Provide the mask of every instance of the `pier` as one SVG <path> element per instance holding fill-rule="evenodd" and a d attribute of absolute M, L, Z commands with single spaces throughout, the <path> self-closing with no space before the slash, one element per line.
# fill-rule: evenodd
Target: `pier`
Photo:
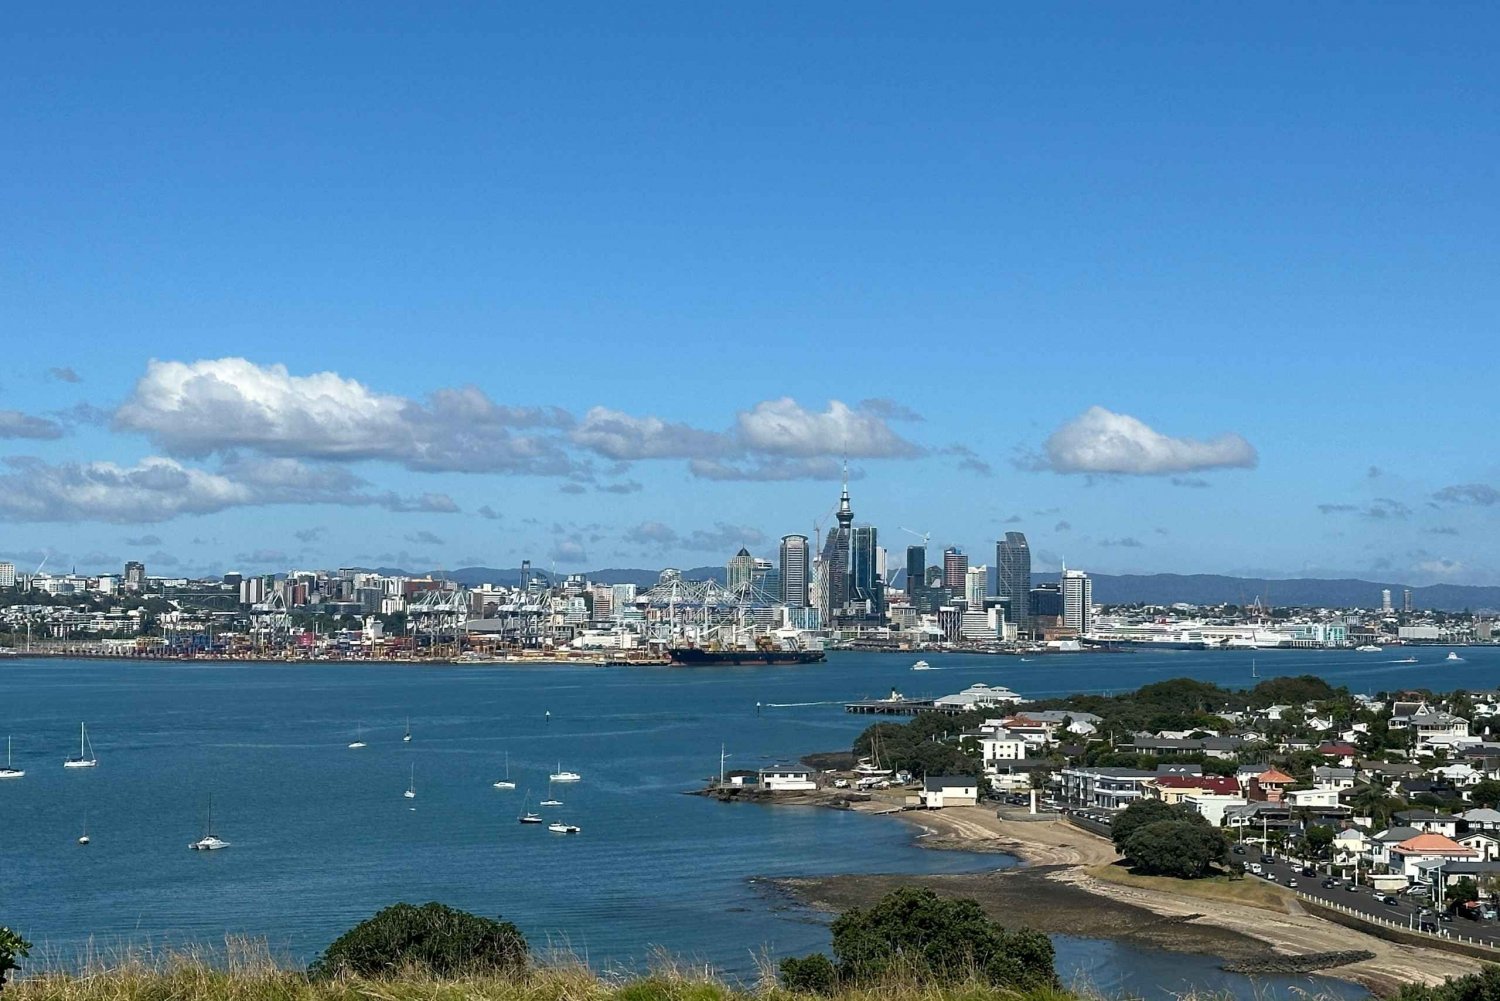
<path fill-rule="evenodd" d="M 855 714 L 913 716 L 925 712 L 934 712 L 952 716 L 972 711 L 974 707 L 962 705 L 939 705 L 932 699 L 893 699 L 865 700 L 845 703 L 844 712 Z"/>

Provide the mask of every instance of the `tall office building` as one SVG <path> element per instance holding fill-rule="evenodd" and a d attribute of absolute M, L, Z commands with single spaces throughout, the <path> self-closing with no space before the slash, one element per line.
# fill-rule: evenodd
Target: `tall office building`
<path fill-rule="evenodd" d="M 996 546 L 997 592 L 1000 597 L 1007 599 L 1011 620 L 1016 623 L 1018 635 L 1029 636 L 1034 628 L 1029 602 L 1031 587 L 1031 560 L 1028 543 L 1024 534 L 1020 532 L 1007 532 L 1002 540 L 998 541 Z"/>
<path fill-rule="evenodd" d="M 790 608 L 806 608 L 809 603 L 809 561 L 810 551 L 807 536 L 793 534 L 782 538 L 780 552 L 781 602 Z"/>
<path fill-rule="evenodd" d="M 1404 588 L 1402 598 L 1403 612 L 1410 613 L 1413 611 L 1413 596 L 1410 588 Z"/>
<path fill-rule="evenodd" d="M 926 586 L 926 545 L 912 545 L 907 547 L 905 569 L 905 589 L 910 605 L 919 612 L 927 612 L 933 610 Z"/>
<path fill-rule="evenodd" d="M 124 573 L 124 581 L 126 589 L 138 592 L 144 591 L 146 583 L 146 571 L 143 563 L 136 561 L 130 561 L 125 564 Z"/>
<path fill-rule="evenodd" d="M 1061 580 L 1061 586 L 1063 602 L 1063 627 L 1076 630 L 1081 635 L 1091 633 L 1092 623 L 1092 582 L 1085 572 L 1063 568 Z"/>
<path fill-rule="evenodd" d="M 966 575 L 964 593 L 965 601 L 969 610 L 983 610 L 988 587 L 988 567 L 984 566 L 968 568 Z"/>
<path fill-rule="evenodd" d="M 884 582 L 878 570 L 878 534 L 875 526 L 860 526 L 852 530 L 847 588 L 849 602 L 861 606 L 864 613 L 874 616 L 884 614 Z"/>
<path fill-rule="evenodd" d="M 1391 590 L 1387 588 L 1381 590 L 1381 608 L 1382 612 L 1389 613 L 1393 611 L 1392 596 Z"/>
<path fill-rule="evenodd" d="M 16 583 L 16 576 L 14 563 L 8 562 L 0 562 L 0 587 L 7 588 L 14 587 Z"/>
<path fill-rule="evenodd" d="M 961 596 L 965 593 L 966 579 L 968 564 L 967 556 L 957 547 L 949 547 L 944 550 L 943 559 L 943 570 L 944 574 L 943 585 L 950 596 L 957 597 Z"/>
<path fill-rule="evenodd" d="M 751 584 L 755 565 L 755 561 L 747 549 L 742 547 L 737 554 L 726 563 L 726 589 L 733 590 L 744 587 Z"/>

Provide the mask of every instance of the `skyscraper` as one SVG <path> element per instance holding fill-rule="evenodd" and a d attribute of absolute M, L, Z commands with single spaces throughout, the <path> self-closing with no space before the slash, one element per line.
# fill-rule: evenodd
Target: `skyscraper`
<path fill-rule="evenodd" d="M 1065 568 L 1062 572 L 1061 585 L 1063 601 L 1063 627 L 1076 630 L 1080 635 L 1090 633 L 1092 626 L 1092 582 L 1086 573 L 1076 570 L 1069 570 Z"/>
<path fill-rule="evenodd" d="M 725 583 L 727 589 L 732 590 L 743 587 L 751 583 L 755 563 L 754 559 L 746 548 L 742 547 L 735 556 L 726 563 L 726 572 Z"/>
<path fill-rule="evenodd" d="M 879 573 L 877 564 L 878 534 L 875 526 L 862 526 L 852 529 L 848 579 L 848 601 L 862 607 L 862 611 L 873 616 L 880 616 L 884 610 L 884 583 Z"/>
<path fill-rule="evenodd" d="M 926 545 L 912 545 L 907 547 L 906 553 L 905 588 L 909 603 L 920 612 L 930 611 L 925 583 L 926 567 Z"/>
<path fill-rule="evenodd" d="M 806 536 L 793 534 L 782 538 L 780 550 L 781 588 L 782 603 L 791 608 L 803 608 L 809 604 L 809 545 Z"/>
<path fill-rule="evenodd" d="M 1410 588 L 1404 588 L 1402 598 L 1403 612 L 1410 613 L 1413 611 L 1413 596 Z"/>
<path fill-rule="evenodd" d="M 1392 593 L 1390 589 L 1386 588 L 1381 591 L 1381 612 L 1389 613 L 1393 611 L 1392 597 Z"/>
<path fill-rule="evenodd" d="M 970 567 L 966 574 L 964 597 L 969 610 L 982 610 L 988 587 L 988 566 Z"/>
<path fill-rule="evenodd" d="M 1011 618 L 1016 624 L 1018 635 L 1029 636 L 1033 629 L 1033 625 L 1029 602 L 1031 586 L 1031 560 L 1028 543 L 1024 534 L 1020 532 L 1007 532 L 1003 540 L 998 541 L 996 546 L 997 592 L 1000 597 L 1007 599 Z"/>
<path fill-rule="evenodd" d="M 138 592 L 144 591 L 146 582 L 146 571 L 143 563 L 136 561 L 130 561 L 125 564 L 124 573 L 124 581 L 126 589 Z"/>
<path fill-rule="evenodd" d="M 950 596 L 958 597 L 964 596 L 968 563 L 967 557 L 958 547 L 949 547 L 944 550 L 943 559 L 944 579 L 942 584 Z"/>
<path fill-rule="evenodd" d="M 850 553 L 853 537 L 853 515 L 849 495 L 846 469 L 837 515 L 837 527 L 831 529 L 824 543 L 820 569 L 823 585 L 820 589 L 820 597 L 828 606 L 821 609 L 825 621 L 830 621 L 850 600 L 849 587 Z"/>
<path fill-rule="evenodd" d="M 14 563 L 8 562 L 0 562 L 0 587 L 8 588 L 16 586 L 16 576 Z"/>

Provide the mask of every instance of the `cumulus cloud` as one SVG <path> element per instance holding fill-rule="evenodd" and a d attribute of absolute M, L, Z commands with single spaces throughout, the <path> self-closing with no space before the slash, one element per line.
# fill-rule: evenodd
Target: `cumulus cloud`
<path fill-rule="evenodd" d="M 19 411 L 0 409 L 0 438 L 50 440 L 62 437 L 64 431 L 62 426 L 55 421 L 26 414 Z"/>
<path fill-rule="evenodd" d="M 891 420 L 914 422 L 920 422 L 926 420 L 923 416 L 912 409 L 896 401 L 885 398 L 874 398 L 860 401 L 857 409 L 884 419 Z"/>
<path fill-rule="evenodd" d="M 619 460 L 632 460 L 662 458 L 691 458 L 721 455 L 731 450 L 732 445 L 724 434 L 694 428 L 685 424 L 668 422 L 655 417 L 637 417 L 604 407 L 593 407 L 570 435 L 573 442 L 608 458 Z"/>
<path fill-rule="evenodd" d="M 1362 512 L 1363 516 L 1376 520 L 1395 519 L 1406 519 L 1411 513 L 1411 507 L 1397 500 L 1390 498 L 1376 498 L 1374 502 Z"/>
<path fill-rule="evenodd" d="M 305 545 L 308 545 L 320 540 L 326 532 L 325 528 L 321 526 L 316 526 L 305 529 L 294 531 L 292 536 Z"/>
<path fill-rule="evenodd" d="M 745 447 L 759 453 L 805 458 L 842 455 L 854 458 L 911 458 L 923 453 L 923 449 L 898 435 L 889 426 L 885 416 L 865 409 L 852 408 L 835 399 L 821 412 L 807 410 L 790 397 L 762 402 L 737 416 L 737 431 Z"/>
<path fill-rule="evenodd" d="M 1239 434 L 1227 433 L 1205 440 L 1164 435 L 1133 416 L 1117 413 L 1095 405 L 1054 431 L 1043 445 L 1043 454 L 1022 456 L 1016 463 L 1022 468 L 1068 474 L 1119 475 L 1159 475 L 1196 472 L 1221 468 L 1253 468 L 1259 460 L 1255 448 Z"/>
<path fill-rule="evenodd" d="M 583 485 L 576 482 L 566 482 L 559 487 L 559 491 L 566 494 L 579 495 L 586 493 L 588 489 Z"/>
<path fill-rule="evenodd" d="M 572 417 L 555 408 L 511 407 L 497 404 L 475 387 L 439 390 L 422 401 L 373 391 L 361 383 L 329 371 L 300 377 L 281 365 L 258 365 L 240 357 L 185 362 L 153 361 L 113 418 L 116 429 L 143 433 L 172 456 L 199 457 L 241 448 L 275 456 L 337 460 L 382 459 L 416 470 L 561 474 L 571 471 L 574 464 L 554 437 L 525 431 L 570 426 Z"/>
<path fill-rule="evenodd" d="M 559 563 L 572 564 L 582 563 L 588 559 L 585 547 L 581 540 L 569 537 L 556 540 L 549 553 L 549 558 Z"/>
<path fill-rule="evenodd" d="M 1316 505 L 1318 510 L 1325 515 L 1330 514 L 1351 512 L 1357 510 L 1357 505 L 1337 503 L 1325 503 Z"/>
<path fill-rule="evenodd" d="M 1464 504 L 1477 506 L 1490 507 L 1500 503 L 1500 490 L 1486 484 L 1478 483 L 1469 483 L 1444 487 L 1433 494 L 1433 499 L 1446 503 Z"/>
<path fill-rule="evenodd" d="M 48 376 L 52 379 L 57 381 L 75 384 L 80 383 L 82 379 L 73 368 L 66 366 L 48 368 Z"/>

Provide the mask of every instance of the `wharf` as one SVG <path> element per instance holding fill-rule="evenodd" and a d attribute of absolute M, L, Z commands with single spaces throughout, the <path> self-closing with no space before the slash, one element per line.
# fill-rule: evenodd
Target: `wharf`
<path fill-rule="evenodd" d="M 960 705 L 937 705 L 934 699 L 907 699 L 893 699 L 865 700 L 846 703 L 843 710 L 847 713 L 870 715 L 891 715 L 914 716 L 920 713 L 933 712 L 953 716 L 972 711 L 973 707 Z"/>

